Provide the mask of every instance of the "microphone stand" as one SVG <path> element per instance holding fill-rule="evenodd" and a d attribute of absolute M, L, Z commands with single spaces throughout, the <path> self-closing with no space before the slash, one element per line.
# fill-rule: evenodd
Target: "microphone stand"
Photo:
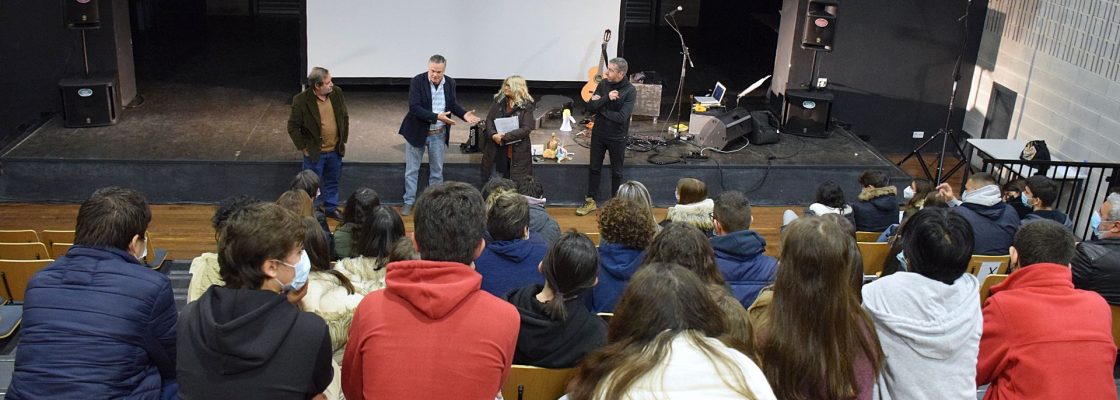
<path fill-rule="evenodd" d="M 678 35 L 682 49 L 682 58 L 680 79 L 677 91 L 669 115 L 666 116 L 666 121 L 676 110 L 676 120 L 674 128 L 678 137 L 681 135 L 680 128 L 681 113 L 683 113 L 683 106 L 678 110 L 675 108 L 681 103 L 683 90 L 683 86 L 685 82 L 687 67 L 694 67 L 691 60 L 688 48 L 686 44 L 682 33 L 677 26 L 673 12 L 671 12 L 663 17 L 667 23 Z"/>

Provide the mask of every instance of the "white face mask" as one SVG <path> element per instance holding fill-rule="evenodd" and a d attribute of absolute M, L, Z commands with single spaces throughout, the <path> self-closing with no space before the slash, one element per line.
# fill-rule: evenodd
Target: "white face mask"
<path fill-rule="evenodd" d="M 281 285 L 282 292 L 295 291 L 301 290 L 308 280 L 311 264 L 308 256 L 305 250 L 301 250 L 300 260 L 295 265 L 291 265 L 279 260 L 276 261 L 295 270 L 295 275 L 290 283 L 285 284 L 277 278 L 273 278 Z"/>
<path fill-rule="evenodd" d="M 148 253 L 147 252 L 147 240 L 148 240 L 146 236 L 144 236 L 142 241 L 139 243 L 143 243 L 142 249 L 141 250 L 141 254 L 136 259 L 142 263 L 143 263 Z"/>
<path fill-rule="evenodd" d="M 909 200 L 913 198 L 915 194 L 914 190 L 910 187 L 909 186 L 904 189 L 903 193 L 903 197 L 905 200 Z"/>

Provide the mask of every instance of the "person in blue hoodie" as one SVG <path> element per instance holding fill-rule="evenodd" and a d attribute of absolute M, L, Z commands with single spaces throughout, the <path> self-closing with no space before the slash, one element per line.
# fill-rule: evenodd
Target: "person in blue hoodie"
<path fill-rule="evenodd" d="M 543 283 L 543 278 L 538 272 L 537 268 L 547 252 L 547 245 L 538 238 L 531 238 L 529 232 L 529 205 L 523 196 L 514 192 L 503 192 L 494 195 L 492 204 L 487 212 L 487 230 L 490 236 L 482 253 L 475 261 L 475 269 L 482 277 L 481 289 L 502 299 L 509 291 L 533 284 Z"/>
<path fill-rule="evenodd" d="M 598 217 L 598 225 L 601 237 L 599 248 L 600 262 L 599 283 L 592 291 L 590 305 L 592 312 L 613 312 L 616 304 L 631 277 L 642 263 L 645 251 L 656 233 L 656 224 L 648 210 L 634 201 L 617 197 L 607 202 L 601 210 Z"/>
<path fill-rule="evenodd" d="M 1059 185 L 1053 180 L 1040 174 L 1026 179 L 1026 185 L 1021 195 L 1021 202 L 1031 208 L 1031 212 L 1021 219 L 1022 223 L 1027 223 L 1038 220 L 1052 220 L 1062 225 L 1069 231 L 1073 232 L 1073 221 L 1066 214 L 1053 208 L 1060 193 Z"/>
<path fill-rule="evenodd" d="M 854 218 L 857 231 L 872 232 L 881 232 L 887 229 L 890 225 L 899 223 L 899 205 L 897 197 L 897 188 L 891 185 L 888 175 L 884 171 L 874 170 L 866 170 L 859 176 L 858 181 L 863 189 L 858 196 L 858 201 L 852 205 Z"/>
<path fill-rule="evenodd" d="M 971 175 L 966 182 L 965 191 L 959 201 L 955 195 L 953 189 L 949 184 L 943 183 L 938 186 L 938 191 L 951 207 L 952 211 L 961 215 L 969 222 L 974 234 L 974 254 L 983 255 L 1007 255 L 1013 238 L 1020 225 L 1020 220 L 1014 208 L 1002 201 L 1002 191 L 992 175 L 983 172 Z"/>
<path fill-rule="evenodd" d="M 716 256 L 717 266 L 737 300 L 745 307 L 749 307 L 753 302 L 762 288 L 774 282 L 777 264 L 777 260 L 764 254 L 767 241 L 756 232 L 749 229 L 753 219 L 749 200 L 739 191 L 724 191 L 715 200 L 713 214 L 715 236 L 710 239 Z"/>

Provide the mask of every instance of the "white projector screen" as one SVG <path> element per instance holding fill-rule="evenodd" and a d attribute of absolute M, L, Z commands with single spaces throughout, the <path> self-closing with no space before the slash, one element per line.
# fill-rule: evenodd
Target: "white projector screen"
<path fill-rule="evenodd" d="M 448 60 L 447 75 L 459 79 L 501 79 L 517 73 L 529 80 L 548 81 L 586 81 L 587 69 L 598 64 L 604 29 L 610 29 L 613 34 L 608 47 L 608 57 L 616 56 L 620 18 L 620 0 L 426 0 L 404 1 L 344 0 L 312 0 L 307 2 L 307 67 L 322 66 L 329 69 L 334 78 L 409 78 L 426 70 L 427 60 L 432 54 L 443 54 Z"/>

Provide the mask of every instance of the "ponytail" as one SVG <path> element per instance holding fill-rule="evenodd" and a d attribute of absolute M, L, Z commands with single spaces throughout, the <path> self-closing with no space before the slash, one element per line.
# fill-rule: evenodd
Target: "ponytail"
<path fill-rule="evenodd" d="M 579 298 L 580 294 L 588 288 L 594 286 L 597 277 L 599 265 L 598 251 L 593 242 L 586 235 L 570 231 L 560 237 L 549 250 L 542 261 L 541 272 L 545 279 L 545 285 L 552 291 L 554 295 L 552 300 L 544 304 L 545 313 L 553 320 L 565 321 L 567 317 L 566 303 Z"/>

